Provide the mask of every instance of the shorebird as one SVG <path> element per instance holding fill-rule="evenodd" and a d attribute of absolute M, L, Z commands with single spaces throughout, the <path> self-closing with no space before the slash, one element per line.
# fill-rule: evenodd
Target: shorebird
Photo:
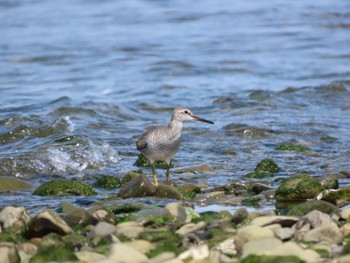
<path fill-rule="evenodd" d="M 173 111 L 170 123 L 166 126 L 149 128 L 138 140 L 136 144 L 137 148 L 150 162 L 152 168 L 152 172 L 154 179 L 154 183 L 157 187 L 158 182 L 154 165 L 155 161 L 164 161 L 167 165 L 166 176 L 166 180 L 169 181 L 170 169 L 170 164 L 172 156 L 177 152 L 180 146 L 180 139 L 184 121 L 194 120 L 212 124 L 214 124 L 214 122 L 199 117 L 192 114 L 190 110 L 186 108 L 177 108 Z"/>

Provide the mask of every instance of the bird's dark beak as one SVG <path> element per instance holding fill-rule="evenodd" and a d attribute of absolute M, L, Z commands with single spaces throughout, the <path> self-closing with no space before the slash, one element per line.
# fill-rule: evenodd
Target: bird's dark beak
<path fill-rule="evenodd" d="M 209 120 L 204 119 L 194 115 L 192 115 L 193 119 L 199 121 L 211 124 L 213 124 L 215 123 Z"/>

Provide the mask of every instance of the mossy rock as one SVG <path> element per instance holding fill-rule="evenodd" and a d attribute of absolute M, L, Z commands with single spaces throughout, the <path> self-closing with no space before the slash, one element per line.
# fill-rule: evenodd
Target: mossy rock
<path fill-rule="evenodd" d="M 0 177 L 0 191 L 11 191 L 26 190 L 34 188 L 32 185 L 26 182 L 25 181 L 10 177 Z"/>
<path fill-rule="evenodd" d="M 274 149 L 278 150 L 285 151 L 290 151 L 305 152 L 311 150 L 307 147 L 302 145 L 292 144 L 288 144 L 282 143 L 284 144 L 280 144 L 280 145 Z"/>
<path fill-rule="evenodd" d="M 164 252 L 171 252 L 175 253 L 176 256 L 180 254 L 184 249 L 184 248 L 181 249 L 179 245 L 175 242 L 172 240 L 164 240 L 157 245 L 156 248 L 148 252 L 146 255 L 150 258 L 154 257 Z"/>
<path fill-rule="evenodd" d="M 309 200 L 309 201 L 293 206 L 287 213 L 288 216 L 303 216 L 312 211 L 315 210 L 328 214 L 336 214 L 340 213 L 338 207 L 328 202 L 320 200 Z"/>
<path fill-rule="evenodd" d="M 115 176 L 107 175 L 100 175 L 102 176 L 98 176 L 94 185 L 96 187 L 98 187 L 106 189 L 113 189 L 118 188 L 121 184 L 121 183 L 120 179 Z"/>
<path fill-rule="evenodd" d="M 250 178 L 259 179 L 273 177 L 274 175 L 273 173 L 265 171 L 261 171 L 263 172 L 251 172 L 245 175 L 245 178 Z"/>
<path fill-rule="evenodd" d="M 32 263 L 54 262 L 67 262 L 78 261 L 78 259 L 75 255 L 73 251 L 65 246 L 57 246 L 53 247 L 50 247 L 46 249 L 42 250 L 39 250 L 39 252 L 31 258 L 29 262 Z"/>
<path fill-rule="evenodd" d="M 317 194 L 323 190 L 323 187 L 318 179 L 308 175 L 298 175 L 289 178 L 281 183 L 281 185 L 276 189 L 275 194 L 276 200 L 281 201 L 290 201 L 305 200 L 315 198 Z"/>
<path fill-rule="evenodd" d="M 141 167 L 150 167 L 151 165 L 150 161 L 142 154 L 139 154 L 138 157 L 139 158 L 135 161 L 134 166 Z M 163 161 L 156 161 L 154 164 L 156 168 L 161 169 L 167 169 L 168 167 L 168 165 Z M 170 167 L 172 167 L 171 164 Z"/>
<path fill-rule="evenodd" d="M 299 258 L 295 256 L 282 256 L 264 255 L 260 256 L 256 255 L 249 255 L 239 262 L 242 263 L 305 263 L 305 261 L 304 261 Z"/>
<path fill-rule="evenodd" d="M 338 189 L 339 187 L 339 183 L 337 178 L 335 177 L 337 176 L 330 175 L 328 176 L 327 176 L 321 179 L 321 185 L 322 185 L 324 189 Z"/>
<path fill-rule="evenodd" d="M 166 198 L 180 200 L 191 200 L 196 197 L 196 193 L 184 190 L 180 188 L 168 185 L 165 185 L 161 184 L 157 186 L 154 196 L 160 198 Z"/>
<path fill-rule="evenodd" d="M 276 162 L 271 159 L 263 159 L 263 160 L 259 162 L 256 166 L 255 171 L 257 174 L 262 173 L 268 173 L 273 174 L 280 171 L 281 169 L 277 164 Z"/>
<path fill-rule="evenodd" d="M 83 183 L 76 181 L 64 179 L 60 179 L 56 180 L 53 180 L 45 183 L 38 187 L 33 193 L 33 195 L 44 196 L 89 196 L 96 195 L 96 192 L 89 186 Z"/>
<path fill-rule="evenodd" d="M 323 192 L 322 193 L 321 199 L 325 201 L 329 202 L 333 204 L 337 204 L 337 202 L 341 200 L 345 201 L 350 202 L 350 186 L 346 186 L 337 190 L 327 190 Z"/>
<path fill-rule="evenodd" d="M 24 234 L 26 227 L 27 226 L 16 224 L 12 226 L 4 229 L 3 229 L 0 235 L 0 243 L 3 242 L 9 242 L 17 244 L 21 243 L 26 241 Z"/>
<path fill-rule="evenodd" d="M 261 197 L 257 196 L 253 196 L 253 197 L 244 198 L 241 203 L 242 206 L 255 207 L 260 207 L 259 201 L 260 202 L 262 201 Z"/>
<path fill-rule="evenodd" d="M 137 206 L 132 204 L 123 204 L 119 206 L 107 206 L 103 208 L 105 210 L 112 213 L 117 215 L 118 214 L 132 213 L 140 211 L 142 208 L 141 206 Z"/>
<path fill-rule="evenodd" d="M 121 184 L 123 185 L 131 181 L 136 178 L 142 174 L 141 172 L 131 171 L 129 172 L 127 172 L 122 178 Z"/>
<path fill-rule="evenodd" d="M 197 223 L 203 221 L 207 223 L 211 223 L 211 222 L 219 220 L 223 218 L 223 217 L 220 213 L 213 211 L 209 211 L 207 212 L 203 212 L 199 214 L 199 217 L 193 219 L 192 221 L 193 223 Z"/>

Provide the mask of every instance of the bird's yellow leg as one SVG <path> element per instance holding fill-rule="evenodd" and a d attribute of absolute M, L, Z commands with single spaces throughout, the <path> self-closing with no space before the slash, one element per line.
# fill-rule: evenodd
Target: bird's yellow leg
<path fill-rule="evenodd" d="M 154 178 L 154 182 L 155 186 L 158 186 L 158 181 L 156 176 L 156 172 L 155 169 L 154 164 L 151 165 L 152 169 L 152 173 Z"/>

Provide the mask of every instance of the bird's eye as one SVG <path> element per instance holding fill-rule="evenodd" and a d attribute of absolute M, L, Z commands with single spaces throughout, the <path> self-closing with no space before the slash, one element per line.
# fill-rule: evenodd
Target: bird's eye
<path fill-rule="evenodd" d="M 186 114 L 190 114 L 189 113 L 187 110 L 183 112 Z"/>

